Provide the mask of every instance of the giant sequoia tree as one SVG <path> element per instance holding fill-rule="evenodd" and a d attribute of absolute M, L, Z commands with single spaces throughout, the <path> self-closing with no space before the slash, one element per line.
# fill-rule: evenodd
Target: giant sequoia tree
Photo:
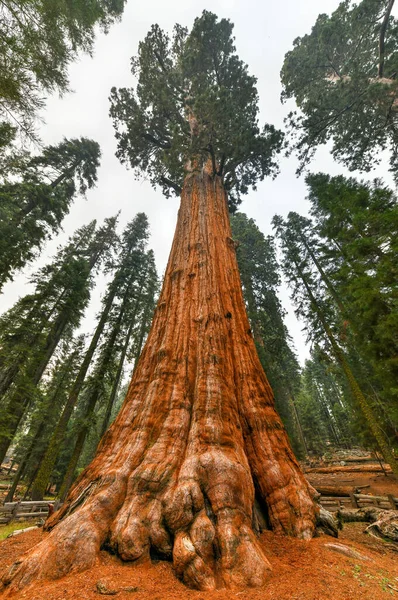
<path fill-rule="evenodd" d="M 140 45 L 138 56 L 133 62 L 133 72 L 139 79 L 135 90 L 112 91 L 112 113 L 118 128 L 119 156 L 149 177 L 153 183 L 177 191 L 182 187 L 181 202 L 176 231 L 162 289 L 149 336 L 133 376 L 124 405 L 100 444 L 96 457 L 76 482 L 61 508 L 47 523 L 50 535 L 2 578 L 4 583 L 19 588 L 36 578 L 56 577 L 93 565 L 103 545 L 109 547 L 126 561 L 149 557 L 151 550 L 164 557 L 172 557 L 176 573 L 189 585 L 200 589 L 262 585 L 271 570 L 255 535 L 265 522 L 275 531 L 308 539 L 314 534 L 319 510 L 314 500 L 314 490 L 308 485 L 291 450 L 281 421 L 275 411 L 272 392 L 258 358 L 242 295 L 234 244 L 229 223 L 227 189 L 232 204 L 258 180 L 275 171 L 274 154 L 280 149 L 281 135 L 272 127 L 258 128 L 255 80 L 235 53 L 230 22 L 205 11 L 195 22 L 190 33 L 177 25 L 172 40 L 155 25 Z"/>

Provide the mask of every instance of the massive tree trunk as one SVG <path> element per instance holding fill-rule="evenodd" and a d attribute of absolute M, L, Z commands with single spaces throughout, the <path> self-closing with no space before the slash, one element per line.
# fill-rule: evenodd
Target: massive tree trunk
<path fill-rule="evenodd" d="M 17 589 L 37 578 L 53 578 L 94 565 L 101 546 L 109 547 L 126 561 L 149 557 L 151 551 L 166 558 L 172 557 L 177 575 L 188 585 L 197 588 L 261 586 L 265 581 L 271 568 L 257 540 L 259 521 L 266 521 L 274 531 L 307 539 L 314 534 L 319 510 L 313 499 L 315 492 L 306 481 L 293 454 L 281 421 L 275 411 L 272 393 L 257 356 L 243 300 L 234 245 L 230 231 L 226 195 L 220 178 L 203 171 L 186 176 L 176 231 L 163 287 L 149 336 L 133 376 L 125 402 L 117 418 L 102 440 L 95 458 L 78 479 L 62 507 L 47 523 L 50 535 L 2 579 Z"/>

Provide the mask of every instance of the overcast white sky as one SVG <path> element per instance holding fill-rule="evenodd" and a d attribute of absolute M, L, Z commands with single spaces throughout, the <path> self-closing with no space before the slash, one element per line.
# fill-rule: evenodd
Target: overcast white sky
<path fill-rule="evenodd" d="M 100 33 L 97 37 L 93 59 L 85 55 L 70 68 L 70 82 L 74 92 L 62 98 L 52 97 L 48 99 L 44 125 L 39 130 L 45 144 L 56 144 L 64 137 L 90 137 L 101 143 L 102 159 L 97 188 L 88 192 L 86 200 L 78 198 L 63 225 L 63 233 L 47 244 L 38 262 L 30 266 L 11 283 L 7 285 L 0 301 L 0 311 L 7 310 L 19 297 L 32 290 L 26 279 L 39 265 L 44 264 L 59 245 L 78 227 L 96 217 L 99 222 L 121 210 L 120 227 L 124 226 L 137 212 L 144 211 L 148 216 L 151 229 L 150 247 L 154 249 L 159 273 L 163 274 L 171 245 L 179 202 L 175 199 L 167 200 L 146 181 L 135 181 L 133 174 L 120 164 L 114 155 L 116 148 L 112 124 L 108 115 L 110 87 L 132 86 L 133 81 L 130 72 L 130 57 L 136 54 L 139 41 L 143 39 L 152 24 L 156 22 L 168 32 L 176 22 L 190 27 L 195 17 L 206 9 L 231 20 L 235 25 L 236 44 L 238 53 L 258 79 L 258 89 L 260 97 L 261 120 L 282 128 L 288 108 L 280 103 L 281 89 L 279 75 L 285 53 L 290 49 L 295 38 L 309 32 L 319 12 L 331 13 L 338 5 L 340 0 L 287 0 L 283 2 L 250 0 L 150 0 L 143 2 L 128 0 L 122 20 L 106 35 Z M 281 172 L 276 180 L 267 180 L 246 197 L 240 209 L 255 220 L 264 233 L 272 233 L 270 222 L 275 213 L 285 215 L 292 210 L 302 213 L 308 212 L 304 181 L 295 177 L 296 162 L 294 157 L 281 159 Z M 286 322 L 291 333 L 301 362 L 309 355 L 301 331 L 303 324 L 297 321 L 290 305 L 288 291 L 282 287 L 280 296 L 288 314 Z M 310 167 L 312 171 L 325 171 L 332 174 L 346 173 L 342 166 L 334 163 L 327 150 L 323 147 Z M 103 287 L 99 281 L 83 330 L 90 331 L 94 325 L 94 317 L 99 308 L 100 293 Z M 376 173 L 390 180 L 386 168 Z"/>

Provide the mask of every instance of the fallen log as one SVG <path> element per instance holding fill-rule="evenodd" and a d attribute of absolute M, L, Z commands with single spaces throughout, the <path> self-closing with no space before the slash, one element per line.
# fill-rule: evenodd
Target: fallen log
<path fill-rule="evenodd" d="M 379 465 L 369 464 L 371 465 L 361 465 L 331 466 L 325 467 L 305 468 L 304 471 L 306 473 L 350 473 L 354 472 L 363 473 L 383 473 L 383 468 Z M 386 472 L 391 473 L 391 467 L 385 464 L 384 469 Z"/>
<path fill-rule="evenodd" d="M 40 528 L 36 525 L 34 526 L 28 527 L 23 529 L 17 530 L 14 531 L 7 536 L 7 538 L 10 538 L 32 530 Z"/>
<path fill-rule="evenodd" d="M 321 486 L 312 484 L 321 496 L 332 497 L 341 497 L 350 496 L 350 494 L 354 492 L 356 488 L 349 486 L 335 487 L 337 486 Z"/>
<path fill-rule="evenodd" d="M 356 509 L 350 509 L 346 508 L 340 509 L 335 513 L 340 522 L 368 522 L 370 523 L 376 521 L 378 516 L 381 512 L 386 512 L 382 509 L 373 506 L 371 507 L 362 508 Z"/>
<path fill-rule="evenodd" d="M 398 550 L 398 511 L 394 510 L 387 510 L 375 507 L 368 507 L 355 510 L 351 509 L 340 509 L 335 513 L 340 524 L 347 522 L 366 522 L 371 524 L 363 532 L 384 540 L 388 539 L 394 542 L 394 549 Z"/>

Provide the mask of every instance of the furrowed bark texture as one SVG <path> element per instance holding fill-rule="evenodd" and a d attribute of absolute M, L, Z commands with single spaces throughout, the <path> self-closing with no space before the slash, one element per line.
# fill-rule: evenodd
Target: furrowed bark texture
<path fill-rule="evenodd" d="M 121 412 L 104 437 L 94 460 L 77 481 L 61 509 L 48 520 L 49 537 L 4 576 L 3 582 L 18 590 L 35 578 L 53 578 L 94 565 L 101 547 L 111 547 L 124 561 L 146 558 L 153 552 L 166 558 L 172 557 L 176 573 L 187 585 L 204 590 L 224 586 L 233 588 L 264 585 L 271 568 L 255 536 L 261 515 L 275 532 L 308 538 L 313 535 L 319 510 L 313 499 L 315 492 L 306 481 L 291 450 L 284 428 L 274 408 L 272 392 L 259 362 L 244 305 L 234 245 L 230 231 L 226 197 L 220 178 L 204 171 L 186 176 L 176 231 L 163 287 L 149 336 L 134 374 Z"/>

